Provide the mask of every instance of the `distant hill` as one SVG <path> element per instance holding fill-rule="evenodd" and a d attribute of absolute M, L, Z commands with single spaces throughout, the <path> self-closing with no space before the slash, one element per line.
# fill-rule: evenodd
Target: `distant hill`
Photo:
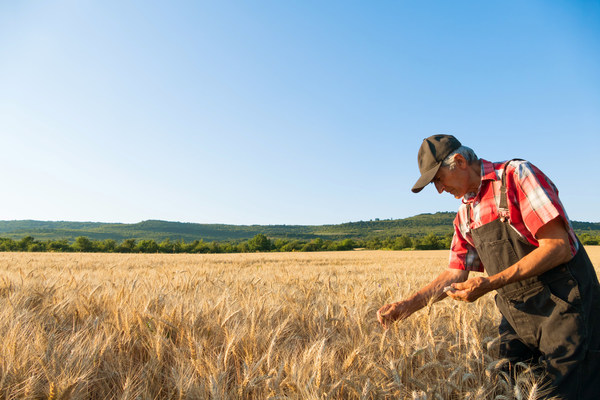
<path fill-rule="evenodd" d="M 206 241 L 230 241 L 247 240 L 260 233 L 272 238 L 278 238 L 308 240 L 318 238 L 334 240 L 345 239 L 367 239 L 375 237 L 390 237 L 403 235 L 422 236 L 431 233 L 442 235 L 452 234 L 452 222 L 455 216 L 454 212 L 439 212 L 432 214 L 422 214 L 403 219 L 377 220 L 351 222 L 333 225 L 237 225 L 188 223 L 153 220 L 148 220 L 133 224 L 112 223 L 20 220 L 16 221 L 0 221 L 0 237 L 15 239 L 31 236 L 38 240 L 57 240 L 64 239 L 72 241 L 77 237 L 82 236 L 97 240 L 112 239 L 119 241 L 132 238 L 137 240 L 152 239 L 158 242 L 166 239 L 190 241 L 202 239 Z M 587 233 L 594 235 L 600 235 L 600 223 L 574 221 L 573 224 L 578 234 Z"/>

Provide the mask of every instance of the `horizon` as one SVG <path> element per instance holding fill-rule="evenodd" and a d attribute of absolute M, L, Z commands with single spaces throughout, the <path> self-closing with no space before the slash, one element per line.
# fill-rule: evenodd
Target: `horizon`
<path fill-rule="evenodd" d="M 178 221 L 158 219 L 152 218 L 130 223 L 124 222 L 119 222 L 111 221 L 113 222 L 99 221 L 84 221 L 62 220 L 39 220 L 31 219 L 9 220 L 0 220 L 0 222 L 18 222 L 22 221 L 43 222 L 62 222 L 85 223 L 116 224 L 136 224 L 149 221 L 166 222 L 170 222 L 188 224 L 211 225 L 253 226 L 261 225 L 270 226 L 275 226 L 279 225 L 284 226 L 308 226 L 331 225 L 336 225 L 359 222 L 369 222 L 391 220 L 397 220 L 409 218 L 421 215 L 431 215 L 439 213 L 456 213 L 452 211 L 438 211 L 431 213 L 422 213 L 403 218 L 388 218 L 384 219 L 380 218 L 373 218 L 366 220 L 360 220 L 341 222 L 330 224 L 291 224 L 287 223 L 277 224 L 255 224 L 257 223 L 246 224 L 209 223 L 188 221 Z"/>
<path fill-rule="evenodd" d="M 346 221 L 399 219 L 443 209 L 456 211 L 461 202 L 430 187 L 415 195 L 409 190 L 419 176 L 416 158 L 422 139 L 438 133 L 452 134 L 486 160 L 499 161 L 519 157 L 534 163 L 555 183 L 569 218 L 576 221 L 600 221 L 600 186 L 593 177 L 600 140 L 600 2 L 493 2 L 363 3 L 238 1 L 210 3 L 145 4 L 113 1 L 81 2 L 58 0 L 54 2 L 5 2 L 0 5 L 0 45 L 4 49 L 0 67 L 0 166 L 3 172 L 2 220 L 19 220 L 133 223 L 151 219 L 209 224 L 244 225 L 331 225 Z"/>

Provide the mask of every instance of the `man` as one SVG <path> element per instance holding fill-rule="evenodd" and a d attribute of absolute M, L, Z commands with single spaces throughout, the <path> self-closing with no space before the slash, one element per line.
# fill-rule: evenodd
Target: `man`
<path fill-rule="evenodd" d="M 383 306 L 377 313 L 378 320 L 386 328 L 394 321 L 406 318 L 432 301 L 436 301 L 448 296 L 455 300 L 471 302 L 496 289 L 496 303 L 502 315 L 500 326 L 500 356 L 508 358 L 511 364 L 521 361 L 540 364 L 549 378 L 555 395 L 568 399 L 600 399 L 600 285 L 590 260 L 574 233 L 555 186 L 540 170 L 530 163 L 522 160 L 494 163 L 478 158 L 472 150 L 450 135 L 434 135 L 424 140 L 417 156 L 421 176 L 411 191 L 418 193 L 429 183 L 433 183 L 439 193 L 446 191 L 462 201 L 455 219 L 449 267 L 430 283 L 405 300 Z M 470 271 L 484 271 L 489 275 L 468 279 Z"/>

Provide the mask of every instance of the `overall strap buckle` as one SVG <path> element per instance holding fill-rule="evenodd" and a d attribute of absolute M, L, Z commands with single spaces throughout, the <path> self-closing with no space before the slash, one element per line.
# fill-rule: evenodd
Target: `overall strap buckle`
<path fill-rule="evenodd" d="M 464 203 L 466 207 L 466 227 L 465 231 L 468 232 L 472 231 L 471 230 L 471 224 L 472 220 L 471 215 L 472 210 L 471 207 L 471 203 L 467 202 L 466 201 L 465 203 L 463 199 L 463 205 Z"/>
<path fill-rule="evenodd" d="M 498 208 L 498 212 L 500 217 L 501 222 L 506 222 L 504 221 L 510 220 L 510 215 L 508 207 L 508 200 L 506 184 L 506 170 L 510 162 L 515 161 L 523 161 L 522 159 L 516 158 L 506 162 L 503 167 L 500 191 L 500 200 Z"/>

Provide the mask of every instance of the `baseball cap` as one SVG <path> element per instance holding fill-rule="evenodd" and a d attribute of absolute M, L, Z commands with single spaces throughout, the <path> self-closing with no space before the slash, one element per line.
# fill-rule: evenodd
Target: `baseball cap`
<path fill-rule="evenodd" d="M 421 191 L 426 185 L 430 183 L 436 174 L 445 158 L 462 145 L 453 135 L 433 135 L 423 140 L 423 141 L 418 153 L 418 164 L 421 175 L 413 187 L 412 192 L 417 193 Z"/>

